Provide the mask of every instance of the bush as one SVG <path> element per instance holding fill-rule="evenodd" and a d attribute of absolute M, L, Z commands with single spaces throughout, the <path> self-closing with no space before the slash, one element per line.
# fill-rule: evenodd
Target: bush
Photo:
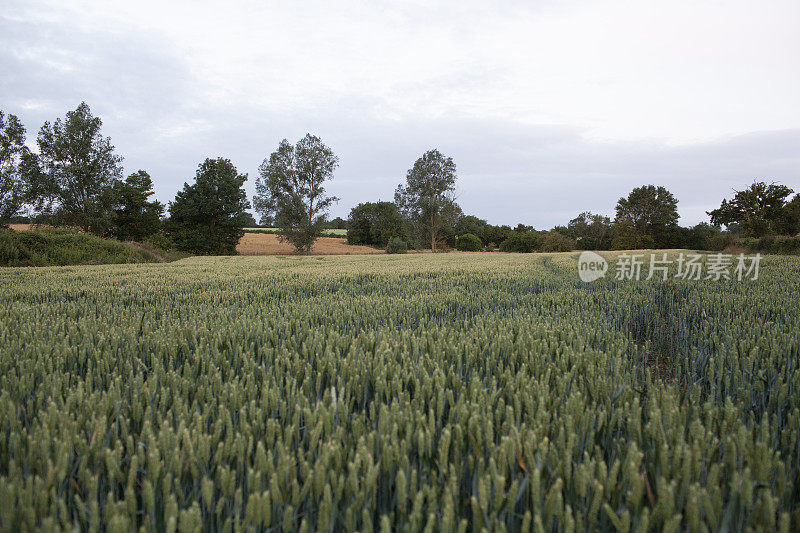
<path fill-rule="evenodd" d="M 784 254 L 800 253 L 800 237 L 779 236 L 775 238 L 771 248 L 773 253 Z"/>
<path fill-rule="evenodd" d="M 722 232 L 710 238 L 708 242 L 708 249 L 711 251 L 722 251 L 734 244 L 734 236 L 727 232 Z"/>
<path fill-rule="evenodd" d="M 467 233 L 457 238 L 456 243 L 456 249 L 460 251 L 479 251 L 483 249 L 483 245 L 480 239 L 476 235 L 469 233 Z"/>
<path fill-rule="evenodd" d="M 539 242 L 539 235 L 532 231 L 526 231 L 522 232 L 514 231 L 500 244 L 500 251 L 503 252 L 530 253 L 537 249 Z"/>
<path fill-rule="evenodd" d="M 144 243 L 152 247 L 167 251 L 174 250 L 175 246 L 174 241 L 167 235 L 163 232 L 159 232 L 149 236 L 144 239 Z"/>
<path fill-rule="evenodd" d="M 0 228 L 0 266 L 62 266 L 67 265 L 133 263 L 162 262 L 162 258 L 149 250 L 112 239 L 106 239 L 86 233 L 80 233 L 73 230 L 48 228 L 44 229 L 19 232 Z"/>
<path fill-rule="evenodd" d="M 401 239 L 395 237 L 389 240 L 386 249 L 386 254 L 402 254 L 406 253 L 408 248 L 406 242 Z"/>
<path fill-rule="evenodd" d="M 751 252 L 756 252 L 770 254 L 793 254 L 800 253 L 800 237 L 778 236 L 765 236 L 760 238 L 746 237 L 735 240 L 735 244 Z"/>
<path fill-rule="evenodd" d="M 347 225 L 347 240 L 350 245 L 386 246 L 391 238 L 404 236 L 403 218 L 394 203 L 388 202 L 366 202 L 358 205 L 351 210 Z"/>

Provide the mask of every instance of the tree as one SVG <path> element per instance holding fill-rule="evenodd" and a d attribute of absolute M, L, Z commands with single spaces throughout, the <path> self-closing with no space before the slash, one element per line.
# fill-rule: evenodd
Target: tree
<path fill-rule="evenodd" d="M 706 213 L 710 216 L 712 224 L 717 226 L 737 223 L 742 226 L 747 236 L 754 237 L 759 237 L 772 233 L 782 233 L 782 225 L 786 216 L 786 198 L 793 193 L 792 189 L 783 185 L 772 183 L 768 185 L 763 181 L 753 183 L 750 187 L 742 191 L 735 191 L 733 199 L 729 201 L 724 199 L 720 207 Z"/>
<path fill-rule="evenodd" d="M 611 247 L 611 243 L 613 236 L 613 231 L 611 221 L 608 217 L 592 213 L 587 211 L 579 214 L 577 217 L 569 221 L 566 234 L 576 240 L 579 249 L 588 250 L 607 250 Z"/>
<path fill-rule="evenodd" d="M 487 221 L 471 215 L 466 215 L 459 217 L 453 229 L 457 237 L 468 233 L 477 236 L 483 242 L 487 242 L 487 231 L 488 225 Z"/>
<path fill-rule="evenodd" d="M 194 185 L 184 184 L 183 190 L 178 192 L 175 199 L 169 206 L 170 217 L 167 229 L 179 249 L 192 253 L 213 255 L 232 254 L 236 253 L 236 246 L 244 233 L 244 227 L 248 220 L 246 209 L 250 207 L 243 186 L 247 178 L 246 174 L 239 174 L 235 166 L 227 159 L 222 158 L 212 159 L 208 158 L 198 167 Z"/>
<path fill-rule="evenodd" d="M 298 253 L 308 253 L 316 239 L 321 235 L 326 223 L 327 210 L 338 198 L 326 195 L 323 183 L 331 179 L 338 164 L 338 157 L 318 137 L 308 134 L 293 147 L 285 138 L 279 145 L 278 149 L 265 159 L 259 169 L 260 175 L 256 182 L 255 210 L 265 218 L 274 216 L 274 223 L 280 230 L 281 240 L 290 242 Z"/>
<path fill-rule="evenodd" d="M 616 224 L 624 224 L 633 231 L 638 238 L 650 241 L 644 237 L 650 237 L 657 247 L 663 247 L 668 245 L 678 221 L 677 200 L 668 190 L 661 186 L 648 185 L 632 189 L 628 197 L 619 199 L 616 208 Z"/>
<path fill-rule="evenodd" d="M 152 181 L 148 173 L 142 169 L 130 175 L 125 181 L 118 181 L 115 185 L 115 197 L 117 204 L 115 211 L 114 234 L 120 240 L 141 241 L 159 230 L 160 219 L 164 212 L 164 205 L 157 201 L 148 200 L 154 193 Z"/>
<path fill-rule="evenodd" d="M 682 238 L 678 247 L 699 250 L 706 250 L 710 249 L 711 243 L 720 233 L 719 228 L 703 222 L 688 228 L 681 228 Z"/>
<path fill-rule="evenodd" d="M 421 237 L 429 242 L 431 249 L 435 251 L 437 241 L 446 240 L 447 235 L 452 233 L 452 229 L 462 212 L 454 200 L 456 173 L 456 166 L 452 158 L 446 157 L 434 148 L 422 155 L 407 172 L 406 185 L 399 185 L 395 193 L 395 202 L 403 213 L 416 223 Z"/>
<path fill-rule="evenodd" d="M 26 162 L 30 161 L 31 155 L 25 144 L 25 128 L 15 115 L 6 115 L 0 110 L 0 227 L 7 226 L 13 217 L 17 216 L 28 199 L 29 189 L 29 181 L 25 169 Z"/>
<path fill-rule="evenodd" d="M 392 237 L 404 237 L 404 220 L 396 205 L 391 202 L 380 202 L 368 202 L 359 204 L 351 210 L 347 224 L 348 228 L 347 239 L 349 244 L 358 244 L 385 247 Z"/>
<path fill-rule="evenodd" d="M 338 216 L 327 223 L 328 229 L 347 229 L 347 221 Z"/>
<path fill-rule="evenodd" d="M 515 230 L 510 232 L 508 237 L 500 244 L 499 248 L 501 252 L 531 253 L 538 249 L 540 245 L 540 236 L 538 232 L 532 230 L 518 231 Z"/>
<path fill-rule="evenodd" d="M 541 250 L 544 252 L 565 252 L 575 250 L 577 247 L 577 242 L 572 238 L 556 230 L 553 230 L 546 233 L 541 240 Z"/>
<path fill-rule="evenodd" d="M 112 227 L 114 214 L 114 183 L 122 176 L 121 157 L 115 154 L 109 138 L 101 135 L 102 119 L 93 116 L 88 105 L 84 101 L 73 111 L 67 112 L 65 120 L 57 119 L 52 125 L 47 121 L 41 128 L 37 139 L 39 150 L 39 171 L 34 185 L 38 197 L 37 205 L 46 213 L 51 215 L 51 223 L 74 226 L 96 234 L 104 234 Z"/>
<path fill-rule="evenodd" d="M 247 228 L 253 228 L 258 226 L 257 222 L 255 218 L 251 213 L 247 212 L 246 214 L 245 212 L 244 223 L 244 227 Z"/>
<path fill-rule="evenodd" d="M 785 214 L 782 226 L 784 235 L 797 235 L 800 231 L 800 192 L 792 198 L 792 200 L 785 205 Z"/>

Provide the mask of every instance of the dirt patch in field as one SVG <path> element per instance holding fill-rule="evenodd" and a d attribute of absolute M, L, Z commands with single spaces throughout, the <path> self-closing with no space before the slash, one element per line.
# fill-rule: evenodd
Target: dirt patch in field
<path fill-rule="evenodd" d="M 26 231 L 30 230 L 34 228 L 34 226 L 30 224 L 11 224 L 9 225 L 10 229 L 17 231 Z"/>
<path fill-rule="evenodd" d="M 295 253 L 293 247 L 289 244 L 280 242 L 277 235 L 262 233 L 245 233 L 237 245 L 237 252 L 242 255 L 287 255 Z M 353 255 L 383 253 L 383 251 L 366 246 L 348 245 L 345 238 L 331 237 L 320 237 L 313 246 L 311 253 L 319 255 Z"/>

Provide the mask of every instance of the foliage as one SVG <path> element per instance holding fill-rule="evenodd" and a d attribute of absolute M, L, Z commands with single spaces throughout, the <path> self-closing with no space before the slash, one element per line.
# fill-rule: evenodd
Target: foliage
<path fill-rule="evenodd" d="M 5 115 L 0 109 L 0 227 L 5 227 L 18 215 L 29 198 L 30 186 L 28 174 L 25 167 L 26 163 L 30 161 L 32 156 L 25 144 L 25 128 L 15 115 Z"/>
<path fill-rule="evenodd" d="M 720 232 L 718 228 L 707 223 L 701 223 L 689 228 L 681 228 L 680 242 L 676 243 L 676 247 L 700 250 L 708 250 L 713 240 Z"/>
<path fill-rule="evenodd" d="M 176 249 L 176 245 L 169 235 L 162 231 L 159 231 L 144 238 L 143 242 L 148 245 L 155 248 L 166 251 L 171 251 Z"/>
<path fill-rule="evenodd" d="M 753 183 L 750 187 L 742 191 L 735 191 L 733 199 L 729 201 L 724 199 L 720 207 L 707 213 L 713 225 L 727 225 L 733 223 L 741 224 L 747 236 L 756 237 L 761 237 L 771 233 L 780 233 L 791 228 L 784 227 L 787 220 L 786 200 L 793 191 L 788 187 L 774 183 L 768 184 L 762 181 Z"/>
<path fill-rule="evenodd" d="M 454 233 L 457 235 L 463 235 L 469 233 L 478 237 L 482 242 L 486 242 L 488 231 L 490 226 L 487 221 L 471 215 L 464 215 L 459 217 L 454 227 Z M 500 239 L 500 242 L 505 239 Z"/>
<path fill-rule="evenodd" d="M 251 213 L 247 212 L 245 214 L 244 226 L 247 228 L 253 227 L 257 227 L 258 225 L 255 218 Z"/>
<path fill-rule="evenodd" d="M 326 223 L 326 229 L 347 229 L 348 225 L 347 221 L 337 216 L 337 217 L 327 222 Z"/>
<path fill-rule="evenodd" d="M 386 247 L 386 254 L 405 254 L 408 248 L 406 242 L 401 239 L 397 237 L 392 237 L 389 241 Z"/>
<path fill-rule="evenodd" d="M 632 222 L 625 219 L 614 224 L 614 237 L 611 243 L 611 250 L 618 250 L 649 249 L 657 248 L 652 236 L 648 234 L 643 234 L 636 230 Z"/>
<path fill-rule="evenodd" d="M 728 232 L 720 232 L 709 239 L 707 249 L 713 251 L 723 251 L 733 245 L 735 241 L 734 235 Z"/>
<path fill-rule="evenodd" d="M 99 264 L 158 262 L 168 259 L 152 251 L 110 239 L 103 238 L 69 229 L 48 228 L 20 232 L 0 228 L 0 266 L 53 266 Z"/>
<path fill-rule="evenodd" d="M 546 252 L 567 252 L 577 249 L 577 242 L 573 239 L 557 231 L 549 231 L 541 238 L 541 251 Z"/>
<path fill-rule="evenodd" d="M 460 251 L 480 251 L 483 249 L 483 245 L 480 239 L 475 235 L 470 233 L 466 233 L 458 237 L 456 241 L 456 249 Z"/>
<path fill-rule="evenodd" d="M 534 231 L 511 231 L 506 239 L 500 244 L 499 249 L 502 252 L 531 253 L 538 249 L 540 242 L 540 238 L 538 233 Z"/>
<path fill-rule="evenodd" d="M 613 229 L 611 221 L 608 217 L 601 215 L 592 213 L 587 211 L 581 213 L 575 218 L 569 221 L 565 234 L 574 239 L 577 244 L 577 248 L 584 250 L 607 250 L 611 248 L 611 242 L 613 238 Z"/>
<path fill-rule="evenodd" d="M 4 531 L 49 530 L 221 531 L 242 530 L 391 530 L 584 531 L 795 531 L 799 530 L 800 329 L 800 259 L 786 256 L 765 258 L 759 281 L 579 282 L 572 256 L 500 255 L 408 254 L 329 258 L 194 258 L 174 264 L 0 270 L 0 521 Z"/>
<path fill-rule="evenodd" d="M 256 194 L 254 198 L 255 210 L 265 218 L 274 217 L 274 224 L 281 229 L 281 239 L 290 242 L 298 253 L 309 253 L 312 245 L 325 228 L 327 210 L 338 198 L 326 195 L 323 183 L 331 179 L 338 164 L 338 157 L 318 137 L 308 134 L 293 147 L 285 138 L 276 150 L 262 163 L 256 183 Z"/>
<path fill-rule="evenodd" d="M 487 225 L 483 232 L 482 240 L 483 240 L 488 248 L 492 248 L 499 247 L 502 242 L 511 236 L 513 230 L 507 225 L 496 226 L 492 225 Z"/>
<path fill-rule="evenodd" d="M 73 226 L 98 235 L 103 235 L 109 232 L 113 224 L 115 199 L 114 184 L 122 176 L 121 157 L 115 154 L 109 138 L 101 135 L 102 119 L 93 116 L 88 105 L 84 101 L 73 111 L 67 112 L 65 120 L 58 119 L 52 124 L 46 121 L 39 132 L 37 140 L 39 151 L 32 187 L 35 191 L 37 208 L 47 214 L 51 223 L 59 225 Z"/>
<path fill-rule="evenodd" d="M 461 210 L 455 202 L 456 165 L 451 157 L 447 157 L 435 149 L 428 151 L 414 163 L 407 173 L 405 186 L 401 184 L 396 188 L 395 201 L 401 212 L 415 223 L 420 236 L 435 252 L 437 243 L 447 242 L 454 234 L 453 229 L 456 222 L 461 216 Z"/>
<path fill-rule="evenodd" d="M 397 207 L 393 202 L 374 202 L 360 203 L 350 211 L 347 224 L 347 236 L 348 244 L 376 246 L 385 247 L 391 238 L 396 237 L 400 238 L 404 237 L 404 220 Z"/>
<path fill-rule="evenodd" d="M 628 197 L 619 199 L 616 208 L 615 224 L 625 224 L 627 229 L 639 240 L 649 237 L 655 247 L 670 247 L 670 234 L 677 226 L 678 219 L 677 204 L 678 202 L 672 194 L 662 186 L 646 185 L 632 190 Z M 629 238 L 628 234 L 624 238 Z"/>
<path fill-rule="evenodd" d="M 246 174 L 240 174 L 230 160 L 222 158 L 214 159 L 208 158 L 198 167 L 194 184 L 190 185 L 186 183 L 169 207 L 170 218 L 167 224 L 168 233 L 175 243 L 178 249 L 194 254 L 223 255 L 236 253 L 236 245 L 244 233 L 244 225 L 248 220 L 246 209 L 250 208 L 243 186 L 247 178 Z"/>
<path fill-rule="evenodd" d="M 126 241 L 140 241 L 160 230 L 160 219 L 164 212 L 164 205 L 157 201 L 147 201 L 154 193 L 152 180 L 147 172 L 140 170 L 130 175 L 125 181 L 116 181 L 115 186 L 115 199 L 117 204 L 114 222 L 114 234 L 118 239 Z"/>

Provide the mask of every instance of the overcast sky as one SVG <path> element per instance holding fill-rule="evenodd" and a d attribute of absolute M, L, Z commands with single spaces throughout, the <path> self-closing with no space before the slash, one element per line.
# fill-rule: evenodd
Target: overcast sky
<path fill-rule="evenodd" d="M 362 201 L 389 200 L 416 158 L 435 147 L 457 161 L 459 202 L 465 211 L 499 224 L 527 223 L 541 229 L 564 223 L 584 209 L 611 215 L 617 199 L 642 183 L 664 185 L 677 196 L 683 225 L 708 220 L 704 212 L 719 205 L 722 198 L 758 178 L 780 182 L 800 191 L 800 4 L 797 0 L 543 1 L 295 1 L 289 2 L 95 1 L 47 2 L 4 0 L 0 16 L 0 110 L 21 117 L 32 143 L 44 120 L 53 121 L 86 100 L 124 161 L 126 173 L 145 168 L 154 179 L 158 198 L 168 202 L 206 157 L 225 156 L 250 177 L 246 188 L 252 194 L 259 164 L 286 138 L 293 142 L 308 132 L 316 134 L 340 156 L 340 166 L 327 190 L 342 198 L 331 214 L 346 217 L 351 207 Z"/>

